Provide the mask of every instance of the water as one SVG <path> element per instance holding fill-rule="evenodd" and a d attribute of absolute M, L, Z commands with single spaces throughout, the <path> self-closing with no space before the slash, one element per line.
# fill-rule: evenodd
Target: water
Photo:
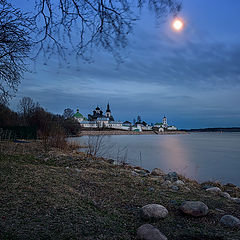
<path fill-rule="evenodd" d="M 195 179 L 201 182 L 209 180 L 214 181 L 219 181 L 223 183 L 229 182 L 240 185 L 240 133 L 191 133 L 193 134 L 170 135 L 114 135 L 104 136 L 103 143 L 104 141 L 103 147 L 99 154 L 105 157 L 119 160 L 120 161 L 126 160 L 129 164 L 140 166 L 149 170 L 156 168 L 160 168 L 166 172 L 175 171 L 184 175 L 192 179 Z M 88 142 L 89 137 L 86 136 L 75 139 L 83 144 Z"/>

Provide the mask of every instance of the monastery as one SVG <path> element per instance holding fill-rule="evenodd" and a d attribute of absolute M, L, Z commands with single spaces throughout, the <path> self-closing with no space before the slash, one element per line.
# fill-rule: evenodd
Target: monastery
<path fill-rule="evenodd" d="M 163 132 L 167 130 L 172 131 L 174 131 L 178 129 L 174 126 L 170 126 L 168 125 L 166 116 L 164 116 L 162 123 L 156 123 L 154 126 L 146 125 L 139 123 L 132 125 L 131 122 L 127 121 L 123 122 L 119 121 L 115 121 L 113 116 L 111 112 L 109 103 L 108 102 L 107 107 L 105 114 L 103 112 L 97 105 L 96 109 L 95 109 L 92 114 L 88 114 L 88 119 L 83 116 L 79 111 L 79 109 L 76 110 L 78 111 L 74 114 L 74 118 L 80 123 L 81 127 L 86 128 L 92 129 L 93 128 L 106 128 L 122 130 L 133 131 L 141 131 L 152 130 L 156 129 L 160 132 Z"/>

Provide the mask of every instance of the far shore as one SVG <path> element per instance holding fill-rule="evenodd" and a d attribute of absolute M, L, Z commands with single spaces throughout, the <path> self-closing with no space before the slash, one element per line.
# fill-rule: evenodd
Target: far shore
<path fill-rule="evenodd" d="M 129 131 L 113 130 L 98 130 L 100 131 L 92 130 L 84 130 L 79 133 L 81 134 L 78 134 L 78 138 L 80 136 L 89 136 L 106 135 L 165 135 L 182 134 L 187 134 L 187 132 L 183 131 L 171 131 L 165 132 L 147 131 L 137 132 L 133 131 Z"/>

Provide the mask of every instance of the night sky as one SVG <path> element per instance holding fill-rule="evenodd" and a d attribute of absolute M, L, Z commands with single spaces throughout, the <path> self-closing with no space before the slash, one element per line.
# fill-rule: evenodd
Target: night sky
<path fill-rule="evenodd" d="M 157 24 L 153 15 L 148 11 L 144 12 L 140 21 L 136 23 L 133 34 L 129 37 L 129 44 L 122 54 L 124 62 L 119 65 L 112 55 L 103 50 L 94 52 L 93 63 L 85 63 L 76 60 L 75 56 L 69 56 L 69 63 L 59 67 L 59 60 L 55 56 L 46 62 L 40 58 L 30 73 L 25 74 L 16 97 L 12 101 L 11 105 L 14 109 L 22 96 L 29 96 L 53 113 L 63 113 L 65 108 L 79 109 L 82 114 L 86 116 L 98 105 L 105 110 L 108 100 L 115 119 L 123 121 L 127 120 L 131 121 L 139 115 L 149 123 L 159 122 L 165 114 L 170 124 L 173 124 L 180 128 L 225 127 L 240 126 L 240 35 L 239 20 L 240 0 L 183 0 L 183 8 L 179 15 L 186 23 L 182 32 L 174 32 L 171 27 L 172 16 Z"/>

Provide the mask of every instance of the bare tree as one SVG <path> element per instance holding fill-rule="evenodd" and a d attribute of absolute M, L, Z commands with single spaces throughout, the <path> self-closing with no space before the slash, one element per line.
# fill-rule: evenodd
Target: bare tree
<path fill-rule="evenodd" d="M 180 11 L 181 5 L 179 0 L 119 0 L 117 1 L 109 0 L 36 0 L 36 6 L 37 12 L 34 17 L 35 21 L 44 23 L 38 27 L 38 38 L 37 42 L 40 46 L 38 52 L 45 49 L 56 49 L 61 56 L 65 58 L 65 50 L 71 47 L 77 55 L 87 59 L 91 53 L 93 47 L 101 47 L 109 51 L 119 60 L 121 60 L 121 49 L 127 45 L 128 39 L 128 35 L 132 30 L 133 24 L 139 17 L 139 9 L 140 9 L 147 5 L 150 9 L 154 11 L 158 19 L 166 16 L 171 13 L 175 14 Z M 45 54 L 52 54 L 52 51 L 45 51 Z"/>
<path fill-rule="evenodd" d="M 74 114 L 74 111 L 72 109 L 68 108 L 64 110 L 63 117 L 66 119 L 72 118 Z"/>
<path fill-rule="evenodd" d="M 20 113 L 22 113 L 24 117 L 28 116 L 33 112 L 35 108 L 35 104 L 33 100 L 29 97 L 23 97 L 19 102 L 19 106 L 18 106 Z"/>
<path fill-rule="evenodd" d="M 73 53 L 87 60 L 91 58 L 92 52 L 94 48 L 101 48 L 111 52 L 118 61 L 121 61 L 121 52 L 122 48 L 126 47 L 128 42 L 128 34 L 132 31 L 134 22 L 139 18 L 139 10 L 145 6 L 149 6 L 156 14 L 157 19 L 172 14 L 176 14 L 180 9 L 181 5 L 178 0 L 120 0 L 116 1 L 110 0 L 35 0 L 35 8 L 29 13 L 24 13 L 23 10 L 15 8 L 10 4 L 10 0 L 0 0 L 0 102 L 6 102 L 16 91 L 22 75 L 27 69 L 25 64 L 30 57 L 30 50 L 34 50 L 31 56 L 38 56 L 40 52 L 46 57 L 56 54 L 61 59 L 66 60 L 66 54 Z"/>
<path fill-rule="evenodd" d="M 4 0 L 0 0 L 0 102 L 6 103 L 9 97 L 15 93 L 23 72 L 27 70 L 25 61 L 28 56 L 30 50 L 31 42 L 30 36 L 31 26 L 31 22 L 30 18 L 19 10 L 15 8 Z"/>

